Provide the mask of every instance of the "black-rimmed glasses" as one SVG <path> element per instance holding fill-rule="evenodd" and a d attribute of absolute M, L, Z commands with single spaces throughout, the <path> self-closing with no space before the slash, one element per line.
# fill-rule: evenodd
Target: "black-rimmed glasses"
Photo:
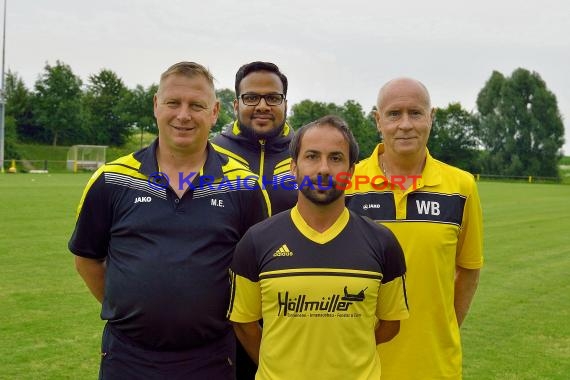
<path fill-rule="evenodd" d="M 276 106 L 281 104 L 286 97 L 282 94 L 278 94 L 278 93 L 262 95 L 253 93 L 247 93 L 245 94 L 239 95 L 243 103 L 248 106 L 257 106 L 260 102 L 263 97 L 267 105 L 272 106 Z"/>

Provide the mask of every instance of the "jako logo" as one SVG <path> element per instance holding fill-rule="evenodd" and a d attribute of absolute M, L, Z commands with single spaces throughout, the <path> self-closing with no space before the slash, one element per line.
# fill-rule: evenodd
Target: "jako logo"
<path fill-rule="evenodd" d="M 379 204 L 366 204 L 362 206 L 363 210 L 374 209 L 380 209 L 381 207 L 381 205 Z"/>
<path fill-rule="evenodd" d="M 137 203 L 149 203 L 153 200 L 152 199 L 151 197 L 136 197 L 134 201 L 135 205 Z"/>

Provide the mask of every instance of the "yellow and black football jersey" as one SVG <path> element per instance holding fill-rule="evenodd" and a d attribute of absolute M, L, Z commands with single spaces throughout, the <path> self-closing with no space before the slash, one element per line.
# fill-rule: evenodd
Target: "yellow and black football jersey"
<path fill-rule="evenodd" d="M 231 267 L 232 293 L 229 314 L 232 321 L 246 323 L 263 318 L 264 322 L 257 379 L 380 379 L 380 364 L 376 349 L 374 330 L 377 320 L 398 320 L 407 318 L 408 314 L 404 283 L 405 267 L 404 257 L 398 241 L 388 229 L 345 209 L 336 222 L 323 233 L 316 232 L 304 221 L 296 206 L 250 228 L 237 246 Z"/>
<path fill-rule="evenodd" d="M 471 174 L 435 159 L 428 152 L 424 169 L 415 186 L 405 190 L 379 183 L 383 190 L 377 190 L 370 184 L 346 190 L 347 207 L 358 214 L 366 216 L 388 228 L 396 235 L 404 251 L 407 266 L 406 283 L 410 309 L 410 317 L 402 322 L 399 334 L 391 341 L 377 347 L 384 364 L 382 379 L 413 380 L 420 378 L 461 379 L 462 363 L 460 334 L 454 307 L 455 266 L 471 269 L 481 268 L 483 264 L 482 212 L 476 184 Z M 383 153 L 384 145 L 379 144 L 370 157 L 356 165 L 354 176 L 365 176 L 369 178 L 386 174 L 381 171 L 378 155 Z"/>

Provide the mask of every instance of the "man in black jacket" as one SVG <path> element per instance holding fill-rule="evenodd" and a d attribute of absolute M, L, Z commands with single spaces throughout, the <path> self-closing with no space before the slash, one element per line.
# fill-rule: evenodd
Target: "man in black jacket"
<path fill-rule="evenodd" d="M 256 61 L 244 65 L 236 72 L 235 85 L 236 98 L 234 102 L 234 109 L 238 120 L 225 126 L 220 134 L 213 139 L 214 148 L 248 166 L 250 170 L 259 175 L 262 184 L 268 192 L 271 204 L 271 214 L 275 215 L 294 206 L 297 198 L 297 193 L 294 180 L 290 173 L 290 167 L 289 144 L 294 133 L 293 129 L 286 123 L 287 103 L 286 97 L 288 83 L 287 78 L 274 63 Z"/>

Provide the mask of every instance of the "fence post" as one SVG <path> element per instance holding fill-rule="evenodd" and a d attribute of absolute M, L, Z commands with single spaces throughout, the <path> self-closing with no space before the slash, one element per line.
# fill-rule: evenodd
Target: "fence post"
<path fill-rule="evenodd" d="M 479 182 L 480 180 L 480 174 L 476 174 L 476 181 Z"/>
<path fill-rule="evenodd" d="M 532 176 L 529 176 L 528 178 L 528 182 L 531 183 L 532 183 Z"/>
<path fill-rule="evenodd" d="M 8 170 L 9 173 L 16 173 L 17 171 L 16 164 L 16 160 L 14 159 L 12 159 L 10 168 Z"/>

